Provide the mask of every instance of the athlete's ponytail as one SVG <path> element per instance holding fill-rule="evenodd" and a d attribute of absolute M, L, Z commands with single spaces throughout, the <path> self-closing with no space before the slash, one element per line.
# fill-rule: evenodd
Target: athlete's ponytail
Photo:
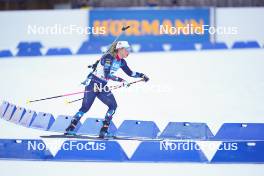
<path fill-rule="evenodd" d="M 117 42 L 114 42 L 111 47 L 110 46 L 109 53 L 114 57 L 116 57 L 117 53 L 117 49 L 116 48 Z"/>

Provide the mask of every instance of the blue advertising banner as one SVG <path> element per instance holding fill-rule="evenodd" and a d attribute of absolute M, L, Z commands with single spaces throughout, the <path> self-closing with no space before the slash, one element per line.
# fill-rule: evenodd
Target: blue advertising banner
<path fill-rule="evenodd" d="M 205 42 L 210 41 L 210 36 L 208 30 L 210 23 L 210 8 L 195 8 L 173 9 L 169 8 L 153 9 L 124 9 L 120 8 L 118 9 L 95 9 L 89 11 L 89 26 L 93 28 L 93 34 L 90 34 L 90 41 L 106 42 L 110 42 L 121 33 L 122 26 L 130 26 L 130 28 L 126 31 L 122 37 L 123 40 L 127 40 L 131 42 L 169 42 Z"/>

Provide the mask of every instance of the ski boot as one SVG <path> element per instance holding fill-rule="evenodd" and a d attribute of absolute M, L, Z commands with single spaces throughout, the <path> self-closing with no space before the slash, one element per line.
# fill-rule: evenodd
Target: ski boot
<path fill-rule="evenodd" d="M 110 124 L 111 123 L 105 120 L 103 121 L 103 125 L 101 129 L 99 134 L 99 138 L 105 139 L 103 138 L 107 137 L 108 133 L 108 129 Z"/>
<path fill-rule="evenodd" d="M 63 134 L 66 135 L 76 135 L 76 132 L 73 130 L 75 129 L 77 124 L 78 124 L 78 120 L 77 119 L 73 119 L 71 122 L 71 124 L 67 127 L 65 131 L 67 131 Z"/>

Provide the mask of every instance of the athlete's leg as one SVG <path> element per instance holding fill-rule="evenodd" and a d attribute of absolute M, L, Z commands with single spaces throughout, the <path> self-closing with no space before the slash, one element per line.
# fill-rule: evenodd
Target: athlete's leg
<path fill-rule="evenodd" d="M 79 121 L 82 117 L 91 107 L 96 97 L 96 95 L 97 93 L 93 91 L 92 87 L 92 83 L 85 87 L 85 91 L 88 91 L 84 93 L 84 97 L 82 102 L 82 106 L 76 114 L 74 115 L 70 125 L 66 128 L 66 132 L 68 133 L 73 131 L 78 123 Z"/>
<path fill-rule="evenodd" d="M 103 127 L 101 129 L 100 133 L 100 137 L 104 137 L 105 133 L 107 133 L 107 131 L 112 119 L 117 107 L 117 104 L 115 99 L 112 93 L 113 92 L 102 92 L 97 95 L 97 96 L 102 102 L 108 106 L 108 110 L 105 116 L 105 120 L 103 122 Z"/>

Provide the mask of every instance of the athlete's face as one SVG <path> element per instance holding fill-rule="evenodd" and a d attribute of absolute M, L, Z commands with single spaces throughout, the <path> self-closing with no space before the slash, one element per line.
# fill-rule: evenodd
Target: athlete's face
<path fill-rule="evenodd" d="M 118 54 L 120 58 L 124 58 L 128 57 L 129 53 L 128 49 L 124 48 L 121 48 L 118 50 Z"/>

